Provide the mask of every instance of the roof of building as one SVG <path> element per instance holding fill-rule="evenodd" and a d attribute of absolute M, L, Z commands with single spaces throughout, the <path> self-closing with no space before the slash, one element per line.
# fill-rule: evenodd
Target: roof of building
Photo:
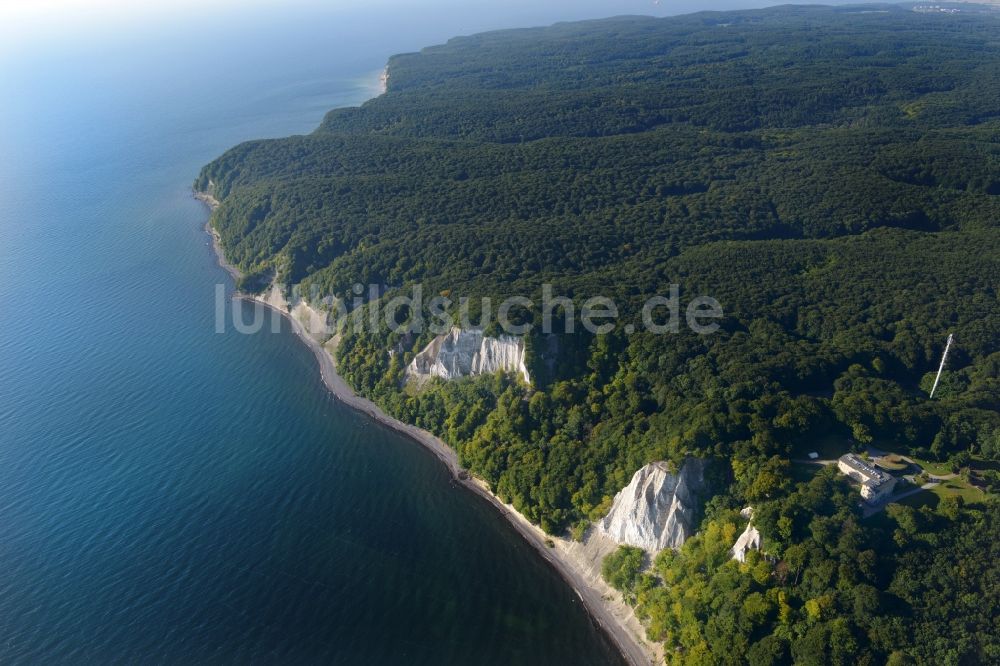
<path fill-rule="evenodd" d="M 875 466 L 866 462 L 858 456 L 854 454 L 846 454 L 838 460 L 861 474 L 865 479 L 865 483 L 874 487 L 879 486 L 893 479 L 888 473 L 875 467 Z"/>

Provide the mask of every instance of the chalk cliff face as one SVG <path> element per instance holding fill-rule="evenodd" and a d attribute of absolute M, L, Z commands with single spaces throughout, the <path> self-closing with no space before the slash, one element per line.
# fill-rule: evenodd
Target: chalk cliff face
<path fill-rule="evenodd" d="M 456 327 L 446 334 L 438 336 L 423 350 L 413 358 L 406 371 L 407 379 L 419 381 L 435 377 L 450 379 L 494 373 L 498 371 L 519 373 L 527 383 L 531 380 L 525 364 L 524 339 L 512 336 L 486 337 L 480 329 L 460 329 Z"/>
<path fill-rule="evenodd" d="M 751 520 L 744 531 L 739 537 L 731 550 L 732 558 L 742 563 L 746 560 L 747 553 L 752 550 L 761 550 L 762 544 L 762 538 L 760 533 L 752 524 L 753 511 L 751 507 L 747 507 L 741 511 L 741 515 Z"/>
<path fill-rule="evenodd" d="M 695 520 L 700 503 L 699 496 L 704 488 L 704 460 L 688 459 L 674 475 L 666 462 L 654 462 L 637 471 L 628 485 L 616 495 L 610 513 L 598 524 L 598 529 L 620 544 L 625 544 L 641 548 L 652 554 L 667 548 L 678 549 L 693 534 L 697 526 Z"/>

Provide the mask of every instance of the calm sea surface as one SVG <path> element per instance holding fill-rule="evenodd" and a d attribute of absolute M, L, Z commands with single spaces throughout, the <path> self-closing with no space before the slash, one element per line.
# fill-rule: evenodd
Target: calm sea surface
<path fill-rule="evenodd" d="M 375 16 L 288 15 L 197 21 L 27 46 L 0 69 L 0 663 L 73 663 L 607 664 L 618 660 L 573 593 L 486 504 L 450 484 L 446 471 L 417 445 L 339 406 L 325 392 L 312 354 L 287 330 L 250 336 L 214 333 L 214 285 L 229 282 L 214 260 L 203 229 L 207 211 L 188 192 L 200 166 L 242 139 L 308 132 L 333 106 L 357 103 L 369 96 L 387 56 L 463 31 L 446 18 L 395 17 L 374 35 Z"/>

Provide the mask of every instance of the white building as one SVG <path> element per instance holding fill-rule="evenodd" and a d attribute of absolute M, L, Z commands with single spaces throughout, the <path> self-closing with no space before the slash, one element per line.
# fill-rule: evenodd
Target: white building
<path fill-rule="evenodd" d="M 861 496 L 867 501 L 874 504 L 883 501 L 892 493 L 896 480 L 893 476 L 869 463 L 854 454 L 846 454 L 839 459 L 838 468 L 843 474 L 860 483 Z"/>

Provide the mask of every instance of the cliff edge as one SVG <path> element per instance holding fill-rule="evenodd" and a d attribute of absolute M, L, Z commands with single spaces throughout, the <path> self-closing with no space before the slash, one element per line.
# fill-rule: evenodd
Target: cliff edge
<path fill-rule="evenodd" d="M 598 529 L 616 542 L 641 548 L 652 554 L 667 548 L 678 549 L 695 532 L 697 515 L 704 486 L 705 460 L 687 459 L 675 474 L 666 462 L 653 462 L 637 471 L 628 485 L 616 495 L 610 513 L 598 524 Z"/>
<path fill-rule="evenodd" d="M 407 380 L 422 381 L 436 376 L 447 380 L 493 373 L 499 371 L 517 373 L 529 384 L 530 376 L 525 363 L 525 346 L 523 338 L 509 336 L 487 337 L 480 329 L 462 329 L 455 327 L 449 333 L 438 336 L 416 355 L 406 369 Z"/>

